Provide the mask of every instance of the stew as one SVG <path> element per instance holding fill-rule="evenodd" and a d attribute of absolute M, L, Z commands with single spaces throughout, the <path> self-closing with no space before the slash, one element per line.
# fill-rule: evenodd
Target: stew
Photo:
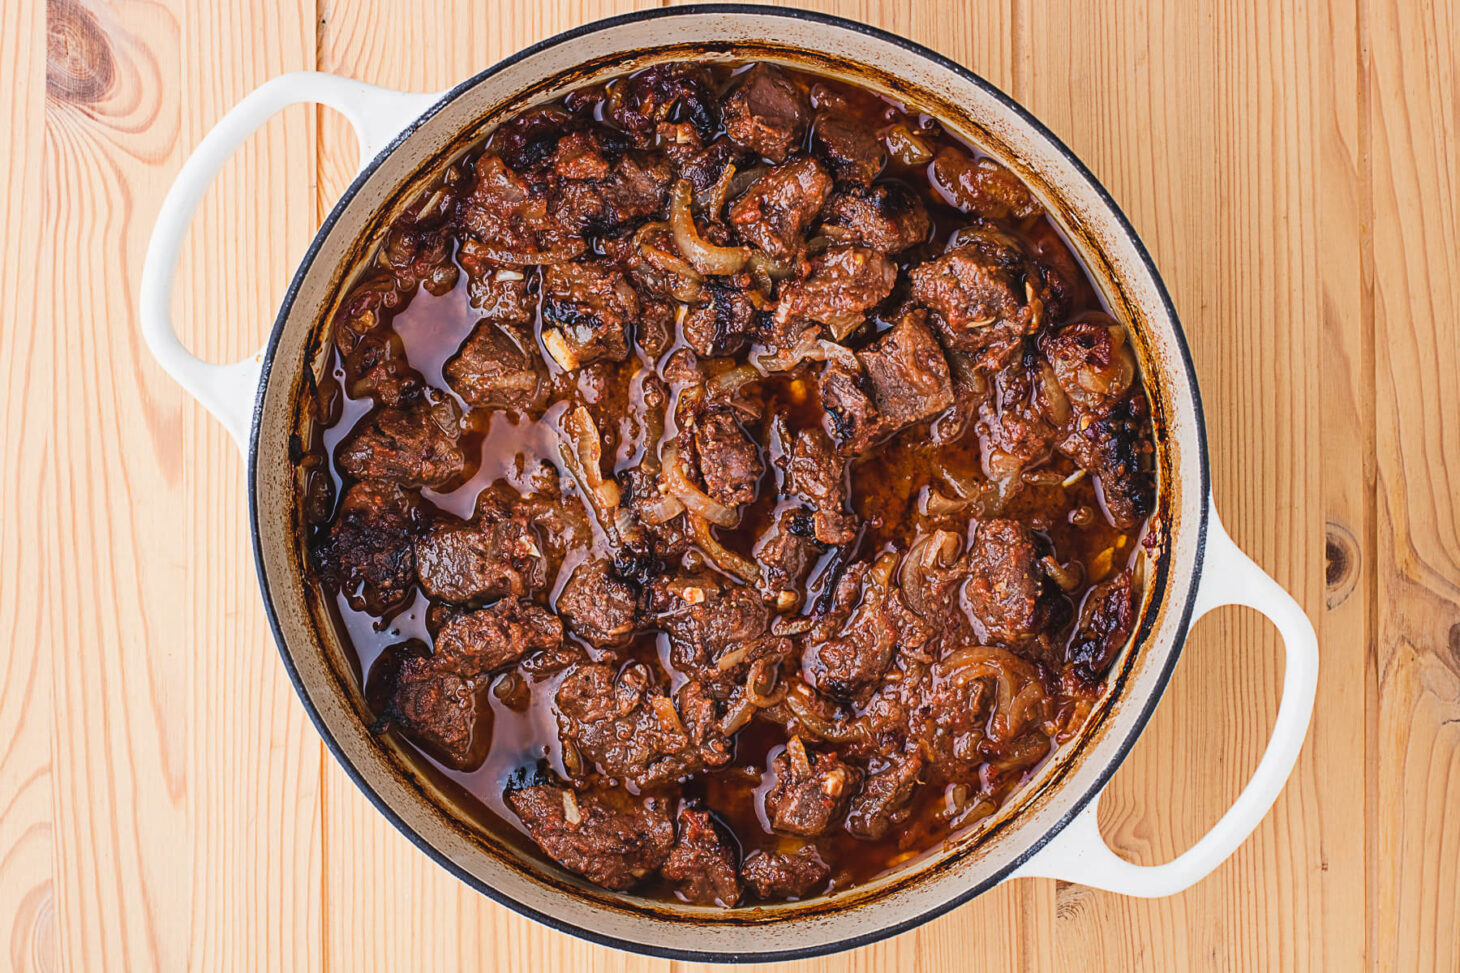
<path fill-rule="evenodd" d="M 312 573 L 357 663 L 377 732 L 395 734 L 458 794 L 476 820 L 600 887 L 723 907 L 806 898 L 863 883 L 985 818 L 1081 728 L 1134 627 L 1140 601 L 1139 550 L 1155 500 L 1150 411 L 1126 330 L 1106 312 L 1086 271 L 1024 183 L 928 118 L 853 86 L 772 65 L 674 63 L 652 67 L 520 113 L 439 173 L 390 226 L 333 311 L 330 369 L 311 392 L 316 434 L 300 451 Z"/>

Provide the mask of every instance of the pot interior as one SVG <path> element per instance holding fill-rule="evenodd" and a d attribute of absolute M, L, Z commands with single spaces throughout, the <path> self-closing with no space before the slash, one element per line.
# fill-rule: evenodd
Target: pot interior
<path fill-rule="evenodd" d="M 926 919 L 995 884 L 1039 847 L 1097 792 L 1125 755 L 1159 697 L 1183 640 L 1199 566 L 1206 481 L 1205 450 L 1196 388 L 1175 314 L 1141 244 L 1101 187 L 1059 142 L 993 87 L 915 45 L 853 24 L 800 13 L 756 8 L 705 10 L 681 8 L 603 21 L 532 48 L 456 88 L 363 171 L 324 224 L 294 281 L 271 335 L 256 421 L 250 474 L 252 509 L 262 587 L 284 660 L 318 728 L 346 769 L 377 806 L 427 853 L 472 886 L 551 925 L 625 948 L 676 956 L 762 958 L 822 952 L 873 940 Z M 1042 200 L 1133 337 L 1152 407 L 1159 483 L 1154 553 L 1146 565 L 1144 606 L 1133 643 L 1110 670 L 1106 692 L 1079 739 L 1062 746 L 1036 777 L 991 817 L 938 850 L 862 887 L 805 902 L 731 911 L 650 901 L 596 889 L 524 853 L 520 846 L 471 823 L 433 776 L 391 740 L 374 736 L 352 664 L 307 576 L 299 476 L 290 443 L 309 440 L 304 404 L 312 376 L 326 366 L 333 303 L 352 283 L 343 276 L 377 245 L 381 230 L 414 195 L 417 183 L 519 110 L 593 81 L 661 61 L 690 58 L 775 61 L 861 85 L 926 112 L 1019 174 Z"/>

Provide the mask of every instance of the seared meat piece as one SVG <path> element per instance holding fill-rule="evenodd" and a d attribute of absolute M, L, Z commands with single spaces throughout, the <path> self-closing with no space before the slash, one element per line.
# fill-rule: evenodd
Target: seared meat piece
<path fill-rule="evenodd" d="M 967 558 L 968 578 L 962 590 L 962 603 L 982 627 L 986 640 L 1014 643 L 1031 638 L 1046 630 L 1058 617 L 1052 603 L 1057 599 L 1056 589 L 1043 570 L 1034 536 L 1021 522 L 995 518 L 978 524 Z"/>
<path fill-rule="evenodd" d="M 764 470 L 758 447 L 745 431 L 729 407 L 713 406 L 701 412 L 694 422 L 692 436 L 706 493 L 721 503 L 732 507 L 754 501 L 758 482 Z"/>
<path fill-rule="evenodd" d="M 1037 296 L 1041 285 L 1037 270 L 1025 260 L 1017 245 L 994 232 L 964 235 L 971 241 L 948 251 L 940 257 L 917 266 L 910 273 L 913 298 L 937 312 L 934 322 L 946 347 L 973 355 L 979 363 L 1001 364 L 1039 324 Z"/>
<path fill-rule="evenodd" d="M 759 247 L 776 260 L 788 260 L 803 246 L 805 232 L 823 206 L 832 189 L 832 180 L 814 159 L 803 155 L 775 167 L 759 179 L 730 207 L 730 223 L 742 240 Z"/>
<path fill-rule="evenodd" d="M 1007 169 L 987 157 L 975 159 L 951 146 L 945 146 L 936 153 L 932 163 L 932 177 L 957 206 L 965 212 L 984 219 L 999 220 L 1023 220 L 1042 213 L 1042 208 L 1025 185 Z"/>
<path fill-rule="evenodd" d="M 520 172 L 536 166 L 549 157 L 572 121 L 572 115 L 557 106 L 539 106 L 520 113 L 502 123 L 493 134 L 489 146 L 512 169 Z"/>
<path fill-rule="evenodd" d="M 1135 359 L 1127 343 L 1124 329 L 1116 325 L 1085 321 L 1070 323 L 1056 332 L 1045 331 L 1041 336 L 1039 344 L 1076 416 L 1087 415 L 1093 419 L 1105 417 L 1114 409 L 1130 388 L 1136 374 Z"/>
<path fill-rule="evenodd" d="M 979 403 L 977 424 L 984 473 L 1008 493 L 1022 488 L 1020 472 L 1047 460 L 1060 434 L 1046 419 L 1048 409 L 1044 406 L 1033 377 L 1018 363 L 1011 363 L 993 376 L 992 387 Z"/>
<path fill-rule="evenodd" d="M 1059 445 L 1059 449 L 1096 477 L 1104 507 L 1114 525 L 1125 530 L 1135 528 L 1154 508 L 1154 478 L 1147 468 L 1154 448 L 1150 438 L 1149 405 L 1144 393 L 1136 388 L 1103 418 L 1090 422 L 1087 414 L 1075 420 L 1075 428 Z"/>
<path fill-rule="evenodd" d="M 603 263 L 578 262 L 549 266 L 544 274 L 542 303 L 543 343 L 562 367 L 570 371 L 602 357 L 615 362 L 624 360 L 628 353 L 627 330 L 640 311 L 636 293 L 622 272 L 607 268 Z"/>
<path fill-rule="evenodd" d="M 823 860 L 816 846 L 811 843 L 805 843 L 788 852 L 756 850 L 747 856 L 742 866 L 742 875 L 758 897 L 765 899 L 786 898 L 801 899 L 824 886 L 831 874 L 831 869 Z"/>
<path fill-rule="evenodd" d="M 1081 606 L 1075 631 L 1066 647 L 1065 660 L 1079 677 L 1088 683 L 1096 683 L 1104 674 L 1117 654 L 1124 646 L 1133 632 L 1136 620 L 1137 600 L 1130 572 L 1126 570 L 1089 590 Z"/>
<path fill-rule="evenodd" d="M 378 727 L 395 726 L 441 761 L 458 770 L 471 770 L 480 765 L 491 738 L 490 708 L 484 699 L 490 673 L 531 653 L 556 650 L 562 643 L 562 626 L 558 619 L 540 607 L 515 598 L 504 598 L 488 608 L 450 617 L 436 636 L 434 650 L 427 655 L 423 644 L 411 642 L 389 648 L 371 668 L 367 696 L 379 719 Z"/>
<path fill-rule="evenodd" d="M 834 196 L 826 208 L 826 232 L 848 243 L 860 244 L 887 254 L 894 254 L 927 240 L 931 229 L 931 221 L 922 200 L 901 183 L 883 183 L 868 189 L 850 187 Z"/>
<path fill-rule="evenodd" d="M 842 455 L 856 456 L 870 448 L 886 435 L 868 386 L 865 373 L 839 361 L 827 361 L 819 377 L 820 398 L 826 414 L 826 424 Z"/>
<path fill-rule="evenodd" d="M 846 764 L 833 753 L 808 753 L 799 737 L 792 736 L 785 750 L 774 758 L 771 769 L 776 782 L 765 796 L 765 808 L 772 827 L 779 832 L 807 837 L 825 834 L 837 825 L 852 795 L 860 786 L 863 775 L 856 767 Z"/>
<path fill-rule="evenodd" d="M 824 111 L 817 114 L 812 131 L 812 147 L 826 162 L 838 181 L 866 186 L 871 184 L 881 172 L 887 161 L 886 150 L 873 129 L 837 112 Z"/>
<path fill-rule="evenodd" d="M 413 590 L 416 572 L 413 541 L 418 526 L 415 500 L 393 483 L 365 480 L 350 486 L 343 495 L 336 518 L 315 556 L 321 578 L 329 585 L 344 593 L 352 608 L 382 615 L 403 603 Z"/>
<path fill-rule="evenodd" d="M 470 405 L 481 408 L 526 411 L 541 406 L 545 384 L 538 355 L 528 336 L 510 335 L 489 319 L 479 323 L 454 357 L 447 361 L 443 371 L 448 384 Z"/>
<path fill-rule="evenodd" d="M 334 342 L 342 354 L 348 355 L 362 336 L 372 333 L 379 333 L 393 314 L 406 304 L 409 294 L 401 288 L 390 273 L 376 272 L 358 283 L 342 301 L 332 320 Z"/>
<path fill-rule="evenodd" d="M 556 609 L 571 632 L 595 646 L 602 647 L 622 646 L 628 642 L 636 627 L 639 597 L 637 586 L 620 578 L 607 560 L 592 560 L 579 565 L 573 572 L 556 601 Z"/>
<path fill-rule="evenodd" d="M 488 153 L 479 158 L 475 167 L 475 182 L 470 193 L 463 200 L 459 217 L 462 228 L 477 241 L 476 259 L 504 266 L 519 266 L 571 260 L 587 248 L 580 231 L 564 223 L 552 210 L 546 194 L 532 191 L 527 182 L 507 167 L 496 153 Z"/>
<path fill-rule="evenodd" d="M 805 276 L 782 286 L 774 318 L 774 327 L 778 337 L 788 344 L 800 329 L 793 326 L 810 321 L 826 325 L 836 339 L 842 340 L 865 322 L 867 312 L 891 294 L 897 275 L 896 266 L 883 254 L 864 247 L 837 245 L 809 260 Z"/>
<path fill-rule="evenodd" d="M 455 603 L 465 603 L 510 595 L 519 596 L 542 588 L 545 582 L 546 565 L 537 534 L 527 521 L 526 511 L 519 509 L 511 513 L 493 503 L 483 503 L 470 523 L 444 518 L 416 540 L 415 555 L 421 585 L 432 598 Z"/>
<path fill-rule="evenodd" d="M 403 342 L 397 334 L 387 331 L 377 331 L 363 334 L 343 360 L 346 390 L 351 397 L 360 398 L 368 395 L 388 406 L 404 406 L 421 395 L 426 383 L 407 361 Z"/>
<path fill-rule="evenodd" d="M 814 522 L 811 510 L 797 506 L 783 508 L 771 526 L 757 541 L 753 551 L 753 558 L 761 567 L 760 591 L 783 611 L 800 603 L 798 591 L 807 573 L 824 548 L 814 539 Z"/>
<path fill-rule="evenodd" d="M 849 490 L 846 477 L 846 464 L 836 453 L 829 438 L 822 430 L 811 428 L 799 432 L 792 444 L 787 467 L 786 490 L 804 498 L 812 510 L 812 532 L 816 540 L 827 545 L 839 545 L 852 541 L 856 531 L 856 519 L 848 510 Z"/>
<path fill-rule="evenodd" d="M 355 479 L 379 479 L 392 480 L 407 486 L 438 485 L 458 475 L 464 469 L 465 457 L 458 445 L 455 419 L 444 410 L 434 410 L 422 402 L 408 408 L 386 407 L 375 413 L 369 420 L 358 425 L 336 452 L 337 462 L 342 472 Z"/>
<path fill-rule="evenodd" d="M 682 804 L 677 816 L 678 838 L 661 871 L 664 877 L 675 883 L 679 895 L 688 902 L 703 905 L 718 905 L 725 908 L 734 907 L 742 892 L 742 885 L 737 873 L 735 850 L 706 810 Z"/>
<path fill-rule="evenodd" d="M 859 839 L 878 840 L 884 837 L 892 825 L 904 821 L 910 812 L 909 804 L 918 785 L 925 762 L 924 758 L 915 750 L 908 754 L 898 756 L 887 762 L 885 766 L 870 773 L 862 789 L 852 798 L 845 824 L 846 831 Z"/>
<path fill-rule="evenodd" d="M 899 559 L 896 554 L 886 553 L 872 563 L 862 562 L 848 567 L 837 584 L 830 609 L 816 624 L 808 641 L 809 668 L 818 689 L 840 698 L 855 698 L 876 685 L 888 670 L 896 651 L 919 651 L 933 635 L 930 629 L 905 606 L 891 577 Z"/>
<path fill-rule="evenodd" d="M 402 290 L 413 291 L 418 284 L 433 295 L 440 296 L 455 288 L 460 272 L 452 260 L 454 246 L 452 229 L 444 225 L 438 216 L 421 224 L 408 213 L 402 215 L 385 233 L 381 253 Z M 450 191 L 444 186 L 441 191 L 447 197 L 444 201 L 445 206 L 451 206 Z"/>
<path fill-rule="evenodd" d="M 679 108 L 678 115 L 692 125 L 695 133 L 703 140 L 712 137 L 718 127 L 719 113 L 713 80 L 702 64 L 680 63 L 653 65 L 617 83 L 617 97 L 611 97 L 607 114 L 610 120 L 631 134 L 641 147 L 649 145 L 657 128 Z"/>
<path fill-rule="evenodd" d="M 770 610 L 753 589 L 729 582 L 717 574 L 705 571 L 658 578 L 649 586 L 649 613 L 670 638 L 670 662 L 683 674 L 704 684 L 717 698 L 724 699 L 743 685 L 752 667 L 759 673 L 778 664 L 791 652 L 792 642 L 768 634 Z"/>
<path fill-rule="evenodd" d="M 626 234 L 637 225 L 664 214 L 673 175 L 672 167 L 664 160 L 651 158 L 635 152 L 622 153 L 613 163 L 600 151 L 594 140 L 575 134 L 563 139 L 551 163 L 555 184 L 551 192 L 553 210 L 564 223 L 594 236 L 618 236 Z"/>
<path fill-rule="evenodd" d="M 499 266 L 481 253 L 486 248 L 467 237 L 461 244 L 457 258 L 468 274 L 467 291 L 470 306 L 479 310 L 486 320 L 507 328 L 520 328 L 531 324 L 535 316 L 536 300 L 529 292 L 527 275 L 522 268 Z"/>
<path fill-rule="evenodd" d="M 630 782 L 638 789 L 671 782 L 730 761 L 733 744 L 719 731 L 715 705 L 698 682 L 688 682 L 677 695 L 677 707 L 643 664 L 631 663 L 616 675 L 610 665 L 580 664 L 567 672 L 556 694 L 557 722 L 563 746 L 565 766 L 576 779 L 597 768 L 605 775 Z"/>
<path fill-rule="evenodd" d="M 723 100 L 723 122 L 726 135 L 737 144 L 779 163 L 801 145 L 810 119 L 810 106 L 806 94 L 777 68 L 761 62 L 740 75 L 735 86 Z"/>
<path fill-rule="evenodd" d="M 692 307 L 685 317 L 682 327 L 685 341 L 698 354 L 704 357 L 720 357 L 740 354 L 759 331 L 759 313 L 747 294 L 748 279 L 742 284 L 732 283 L 721 277 L 706 278 L 703 289 L 707 299 L 704 303 Z"/>
<path fill-rule="evenodd" d="M 948 367 L 942 350 L 926 326 L 926 314 L 920 309 L 904 315 L 895 326 L 857 356 L 865 368 L 883 426 L 890 432 L 937 414 L 953 404 L 952 385 Z"/>
<path fill-rule="evenodd" d="M 579 792 L 557 785 L 539 785 L 508 791 L 504 798 L 530 835 L 551 859 L 595 884 L 611 890 L 627 890 L 647 878 L 664 863 L 675 841 L 669 799 L 659 795 L 632 797 L 620 789 L 598 786 Z"/>

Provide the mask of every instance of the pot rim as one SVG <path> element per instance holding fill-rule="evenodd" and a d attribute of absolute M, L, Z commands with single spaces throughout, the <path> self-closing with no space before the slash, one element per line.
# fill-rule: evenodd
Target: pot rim
<path fill-rule="evenodd" d="M 1001 883 L 1048 844 L 1098 796 L 1128 756 L 1162 697 L 1183 651 L 1203 573 L 1210 509 L 1210 470 L 1204 411 L 1195 369 L 1180 320 L 1164 282 L 1146 246 L 1108 190 L 1065 143 L 1017 101 L 982 76 L 930 48 L 888 30 L 829 14 L 798 8 L 738 3 L 694 3 L 629 12 L 579 25 L 518 50 L 447 90 L 385 145 L 357 174 L 323 221 L 290 281 L 262 354 L 260 375 L 250 426 L 247 463 L 248 506 L 255 565 L 267 620 L 286 672 L 315 729 L 342 769 L 378 812 L 437 865 L 474 890 L 496 902 L 553 929 L 600 945 L 672 960 L 721 963 L 786 961 L 827 955 L 886 940 L 939 917 Z M 401 818 L 348 757 L 312 701 L 292 657 L 269 587 L 258 513 L 258 439 L 278 345 L 300 289 L 322 245 L 357 192 L 390 154 L 442 109 L 482 81 L 529 57 L 589 34 L 635 22 L 706 14 L 749 15 L 804 21 L 854 32 L 901 48 L 983 90 L 1068 162 L 1094 193 L 1134 249 L 1159 298 L 1189 383 L 1193 411 L 1200 498 L 1191 579 L 1176 622 L 1172 647 L 1128 733 L 1093 782 L 1052 826 L 1003 867 L 984 879 L 909 918 L 862 934 L 790 949 L 751 953 L 682 949 L 607 935 L 533 908 L 492 887 L 456 864 Z"/>

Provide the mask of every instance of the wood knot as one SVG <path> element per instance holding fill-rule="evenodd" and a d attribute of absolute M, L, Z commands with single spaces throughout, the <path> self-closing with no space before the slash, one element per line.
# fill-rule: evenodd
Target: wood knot
<path fill-rule="evenodd" d="M 1346 600 L 1354 590 L 1359 572 L 1359 550 L 1357 542 L 1352 533 L 1345 526 L 1329 521 L 1326 527 L 1326 543 L 1325 547 L 1326 577 L 1325 603 L 1329 609 L 1335 608 Z"/>
<path fill-rule="evenodd" d="M 107 36 L 92 13 L 75 0 L 47 0 L 47 52 L 46 83 L 48 95 L 58 100 L 81 104 L 90 104 L 101 100 L 113 86 L 116 76 L 116 65 Z"/>
<path fill-rule="evenodd" d="M 1460 668 L 1460 623 L 1451 624 L 1448 634 L 1448 648 L 1453 663 Z"/>

